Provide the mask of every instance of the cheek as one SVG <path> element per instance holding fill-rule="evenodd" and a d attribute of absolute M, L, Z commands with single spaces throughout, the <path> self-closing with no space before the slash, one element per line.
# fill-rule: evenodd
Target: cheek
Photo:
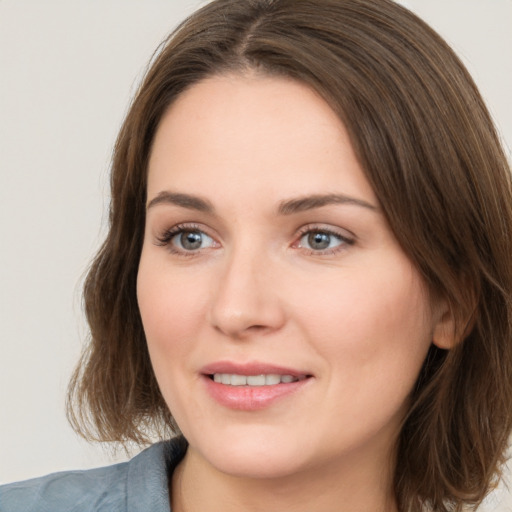
<path fill-rule="evenodd" d="M 299 307 L 308 313 L 300 320 L 310 339 L 315 340 L 315 349 L 324 361 L 328 361 L 327 371 L 332 381 L 358 395 L 378 393 L 387 388 L 405 398 L 414 384 L 431 342 L 432 327 L 428 297 L 417 272 L 406 262 L 391 260 L 386 266 L 386 272 L 380 272 L 378 268 L 369 266 L 365 269 L 351 269 L 323 282 L 317 282 L 317 286 L 306 294 L 302 294 L 303 302 Z"/>
<path fill-rule="evenodd" d="M 172 272 L 164 265 L 160 265 L 149 257 L 145 258 L 143 253 L 137 279 L 137 296 L 152 366 L 158 383 L 164 398 L 170 410 L 182 429 L 186 428 L 189 421 L 200 421 L 201 418 L 193 418 L 196 410 L 198 415 L 201 408 L 195 403 L 196 397 L 191 391 L 185 375 L 191 372 L 191 357 L 201 337 L 202 323 L 198 320 L 205 315 L 205 290 L 198 285 L 198 280 L 189 280 L 184 272 Z"/>
<path fill-rule="evenodd" d="M 204 287 L 200 287 L 201 279 L 188 280 L 185 272 L 170 272 L 168 268 L 163 268 L 149 258 L 145 259 L 143 254 L 139 268 L 137 280 L 137 298 L 151 358 L 158 381 L 161 373 L 170 373 L 163 368 L 164 364 L 168 366 L 173 364 L 182 355 L 193 348 L 195 340 L 199 339 L 199 330 L 202 324 L 197 320 L 204 316 L 206 308 L 206 295 Z"/>
<path fill-rule="evenodd" d="M 428 296 L 417 273 L 408 262 L 394 263 L 385 266 L 385 272 L 376 267 L 366 267 L 345 269 L 338 274 L 334 273 L 322 282 L 317 281 L 315 287 L 309 287 L 304 295 L 303 309 L 309 312 L 307 316 L 319 329 L 326 329 L 332 332 L 332 339 L 356 344 L 358 350 L 367 345 L 374 346 L 381 340 L 387 340 L 391 343 L 405 343 L 423 340 L 426 332 L 431 332 Z"/>
<path fill-rule="evenodd" d="M 319 360 L 324 362 L 321 371 L 324 388 L 320 418 L 324 418 L 326 429 L 335 426 L 345 432 L 344 440 L 356 441 L 364 435 L 370 436 L 387 425 L 392 431 L 396 431 L 408 407 L 408 400 L 430 345 L 430 331 L 428 302 L 421 283 L 414 272 L 408 272 L 407 267 L 401 272 L 392 273 L 388 266 L 388 274 L 373 275 L 370 271 L 359 274 L 354 272 L 341 283 L 333 280 L 328 285 L 329 300 L 322 300 L 320 286 L 313 294 L 308 296 L 307 323 L 301 324 L 314 344 Z"/>

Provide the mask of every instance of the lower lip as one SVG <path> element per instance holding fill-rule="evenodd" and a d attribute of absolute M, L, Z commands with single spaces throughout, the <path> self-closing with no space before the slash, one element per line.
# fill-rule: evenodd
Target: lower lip
<path fill-rule="evenodd" d="M 298 391 L 304 387 L 311 378 L 307 378 L 299 381 L 288 383 L 282 383 L 274 385 L 258 386 L 236 386 L 226 385 L 215 382 L 208 376 L 204 376 L 205 383 L 210 396 L 220 404 L 228 408 L 237 410 L 250 411 L 260 410 L 268 407 L 277 401 Z"/>

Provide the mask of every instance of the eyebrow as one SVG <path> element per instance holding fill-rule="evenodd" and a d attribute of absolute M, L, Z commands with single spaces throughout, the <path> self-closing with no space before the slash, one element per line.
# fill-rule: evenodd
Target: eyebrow
<path fill-rule="evenodd" d="M 292 199 L 281 202 L 278 208 L 278 212 L 283 215 L 289 215 L 329 205 L 334 204 L 352 205 L 362 207 L 374 211 L 378 211 L 379 208 L 363 200 L 340 194 L 327 194 L 323 195 L 311 195 L 300 198 Z"/>
<path fill-rule="evenodd" d="M 353 205 L 365 208 L 374 211 L 378 211 L 378 207 L 371 204 L 363 200 L 340 194 L 317 194 L 292 199 L 281 202 L 278 207 L 278 214 L 283 215 L 289 215 L 334 204 Z M 150 201 L 147 206 L 147 210 L 159 204 L 172 204 L 184 208 L 198 211 L 210 214 L 214 214 L 215 210 L 211 202 L 200 197 L 184 193 L 180 193 L 168 191 L 162 191 Z"/>
<path fill-rule="evenodd" d="M 147 210 L 159 204 L 172 204 L 183 208 L 200 211 L 206 213 L 214 213 L 214 206 L 207 200 L 200 197 L 182 193 L 178 193 L 167 191 L 162 191 L 148 203 L 146 210 Z"/>

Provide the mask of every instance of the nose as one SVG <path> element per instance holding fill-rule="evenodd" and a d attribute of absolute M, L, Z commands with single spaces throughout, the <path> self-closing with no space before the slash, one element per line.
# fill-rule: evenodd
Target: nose
<path fill-rule="evenodd" d="M 285 315 L 284 304 L 279 297 L 278 280 L 276 273 L 276 266 L 267 255 L 257 254 L 249 248 L 245 249 L 233 250 L 223 263 L 224 267 L 215 283 L 216 288 L 213 292 L 213 299 L 211 305 L 211 322 L 214 328 L 232 339 L 243 339 L 255 334 L 263 335 L 279 330 L 285 322 Z"/>

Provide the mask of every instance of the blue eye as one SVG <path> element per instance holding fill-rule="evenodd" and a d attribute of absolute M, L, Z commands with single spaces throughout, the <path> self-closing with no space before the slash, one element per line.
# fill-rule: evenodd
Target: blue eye
<path fill-rule="evenodd" d="M 170 252 L 183 255 L 191 255 L 199 253 L 201 250 L 219 246 L 215 240 L 200 229 L 193 225 L 177 225 L 157 236 L 157 245 L 167 247 Z"/>
<path fill-rule="evenodd" d="M 344 244 L 351 244 L 351 241 L 338 234 L 323 230 L 310 230 L 302 235 L 300 239 L 299 245 L 304 248 L 319 252 L 332 249 L 335 249 Z"/>
<path fill-rule="evenodd" d="M 214 243 L 213 239 L 203 232 L 196 230 L 180 230 L 172 235 L 168 242 L 180 250 L 189 251 L 195 251 L 209 247 L 211 247 Z"/>

